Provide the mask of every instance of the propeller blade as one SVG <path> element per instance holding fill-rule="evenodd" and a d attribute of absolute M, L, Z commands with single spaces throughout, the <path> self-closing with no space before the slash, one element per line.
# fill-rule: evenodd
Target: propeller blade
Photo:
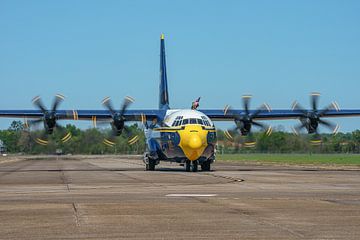
<path fill-rule="evenodd" d="M 248 136 L 245 139 L 244 144 L 243 142 L 244 147 L 249 148 L 254 148 L 256 145 L 256 139 L 254 139 L 254 137 L 252 133 L 250 132 Z"/>
<path fill-rule="evenodd" d="M 223 112 L 224 110 L 224 115 L 227 115 L 231 110 L 231 106 L 229 105 L 225 105 L 224 109 Z"/>
<path fill-rule="evenodd" d="M 263 130 L 265 130 L 263 131 L 267 130 L 267 128 L 268 128 L 265 124 L 253 121 L 252 124 L 255 126 L 259 127 Z"/>
<path fill-rule="evenodd" d="M 224 133 L 225 136 L 228 140 L 233 141 L 234 139 L 231 133 L 227 130 L 225 130 Z"/>
<path fill-rule="evenodd" d="M 37 108 L 41 110 L 42 112 L 42 113 L 46 114 L 44 113 L 47 112 L 46 108 L 42 102 L 40 96 L 37 96 L 33 98 L 32 101 L 33 105 Z"/>
<path fill-rule="evenodd" d="M 102 104 L 103 106 L 109 110 L 112 115 L 116 114 L 115 113 L 115 111 L 111 101 L 110 97 L 107 97 L 103 99 Z"/>
<path fill-rule="evenodd" d="M 112 138 L 104 138 L 103 141 L 104 144 L 110 147 L 114 147 L 116 145 L 116 141 Z"/>
<path fill-rule="evenodd" d="M 243 100 L 243 107 L 245 111 L 246 115 L 250 114 L 249 113 L 249 107 L 250 101 L 252 96 L 250 95 L 244 95 L 242 96 Z"/>
<path fill-rule="evenodd" d="M 320 95 L 320 93 L 316 92 L 314 92 L 310 94 L 312 109 L 314 111 L 316 111 L 318 107 L 318 102 Z"/>
<path fill-rule="evenodd" d="M 132 133 L 129 127 L 128 126 L 124 126 L 124 131 L 128 138 L 128 141 L 129 145 L 132 145 L 136 143 L 140 138 L 138 135 L 132 135 Z"/>
<path fill-rule="evenodd" d="M 299 111 L 304 115 L 308 112 L 296 101 L 294 101 L 291 107 L 293 111 Z"/>
<path fill-rule="evenodd" d="M 122 117 L 125 111 L 128 107 L 129 105 L 135 101 L 132 97 L 128 96 L 127 95 L 124 99 L 120 112 L 120 114 Z"/>
<path fill-rule="evenodd" d="M 65 98 L 62 94 L 56 94 L 52 104 L 52 111 L 56 111 L 59 105 Z"/>
<path fill-rule="evenodd" d="M 39 119 L 34 120 L 30 120 L 29 122 L 29 120 L 25 120 L 24 126 L 25 128 L 29 128 L 33 126 L 36 126 L 44 122 L 43 121 L 40 117 Z"/>
<path fill-rule="evenodd" d="M 299 131 L 304 128 L 305 128 L 307 124 L 306 122 L 303 122 L 298 125 L 294 127 L 292 127 L 292 129 L 295 135 L 299 135 Z"/>
<path fill-rule="evenodd" d="M 93 120 L 93 124 L 94 128 L 98 127 L 102 128 L 107 127 L 111 127 L 111 121 L 99 121 Z"/>
<path fill-rule="evenodd" d="M 264 103 L 251 115 L 252 117 L 253 118 L 257 116 L 261 113 L 266 111 L 271 112 L 271 108 L 270 107 L 267 103 Z"/>
<path fill-rule="evenodd" d="M 61 138 L 61 141 L 64 143 L 68 141 L 72 138 L 72 133 L 71 132 L 67 132 L 64 136 L 64 137 Z"/>
<path fill-rule="evenodd" d="M 324 115 L 328 112 L 332 110 L 334 110 L 339 111 L 340 109 L 338 104 L 335 101 L 333 102 L 324 109 L 319 112 L 319 116 L 323 116 Z"/>
<path fill-rule="evenodd" d="M 311 145 L 318 146 L 322 144 L 322 139 L 320 134 L 316 132 L 315 134 L 310 141 Z"/>
<path fill-rule="evenodd" d="M 49 142 L 48 137 L 45 131 L 42 131 L 40 135 L 41 136 L 35 136 L 34 141 L 38 144 L 45 146 L 48 145 Z"/>
<path fill-rule="evenodd" d="M 63 126 L 57 123 L 55 125 L 55 129 L 61 130 L 59 129 L 65 129 Z"/>
<path fill-rule="evenodd" d="M 129 139 L 128 141 L 129 145 L 133 145 L 134 144 L 139 140 L 139 136 L 137 135 L 135 135 L 135 136 Z"/>
<path fill-rule="evenodd" d="M 336 134 L 338 132 L 339 128 L 340 128 L 338 124 L 335 124 L 329 121 L 324 120 L 320 119 L 319 122 L 321 124 L 325 126 L 332 131 L 333 134 Z"/>

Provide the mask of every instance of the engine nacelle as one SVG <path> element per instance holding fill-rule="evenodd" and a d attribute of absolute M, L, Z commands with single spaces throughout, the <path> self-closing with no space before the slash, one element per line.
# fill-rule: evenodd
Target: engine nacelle
<path fill-rule="evenodd" d="M 235 120 L 235 124 L 236 124 L 238 130 L 240 131 L 241 135 L 246 136 L 250 133 L 252 125 L 251 121 L 249 120 Z"/>

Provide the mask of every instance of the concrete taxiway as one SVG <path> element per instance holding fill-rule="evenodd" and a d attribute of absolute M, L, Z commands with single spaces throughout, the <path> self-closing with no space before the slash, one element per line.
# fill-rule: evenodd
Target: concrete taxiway
<path fill-rule="evenodd" d="M 141 160 L 135 157 L 108 156 L 14 157 L 0 157 L 0 239 L 119 239 L 123 238 L 138 239 L 360 239 L 360 170 L 309 167 L 275 166 L 263 166 L 228 163 L 216 163 L 212 172 L 187 173 L 181 166 L 162 163 L 155 172 L 146 172 Z"/>

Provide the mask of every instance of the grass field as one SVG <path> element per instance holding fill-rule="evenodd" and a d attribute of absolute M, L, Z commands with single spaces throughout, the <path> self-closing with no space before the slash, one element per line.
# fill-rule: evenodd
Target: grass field
<path fill-rule="evenodd" d="M 260 163 L 268 163 L 291 164 L 321 164 L 352 165 L 360 165 L 360 154 L 298 154 L 225 154 L 221 155 L 219 153 L 216 157 L 217 160 L 228 161 L 237 161 Z"/>

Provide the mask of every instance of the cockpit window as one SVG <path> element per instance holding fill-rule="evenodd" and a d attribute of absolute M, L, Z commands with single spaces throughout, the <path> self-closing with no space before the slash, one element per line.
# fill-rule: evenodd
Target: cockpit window
<path fill-rule="evenodd" d="M 182 122 L 183 116 L 177 116 L 174 121 L 172 125 L 173 127 L 176 126 L 180 126 Z"/>
<path fill-rule="evenodd" d="M 195 118 L 191 118 L 190 120 L 190 124 L 197 124 L 197 120 Z"/>
<path fill-rule="evenodd" d="M 198 124 L 204 126 L 211 126 L 210 122 L 208 120 L 203 118 L 204 119 L 196 118 L 191 118 L 189 119 L 185 119 L 180 122 L 180 125 L 194 124 Z M 174 124 L 176 123 L 174 123 L 173 126 L 175 126 Z M 177 126 L 179 125 L 175 125 Z"/>
<path fill-rule="evenodd" d="M 204 116 L 201 117 L 205 126 L 209 126 L 210 128 L 211 125 L 208 119 Z"/>

